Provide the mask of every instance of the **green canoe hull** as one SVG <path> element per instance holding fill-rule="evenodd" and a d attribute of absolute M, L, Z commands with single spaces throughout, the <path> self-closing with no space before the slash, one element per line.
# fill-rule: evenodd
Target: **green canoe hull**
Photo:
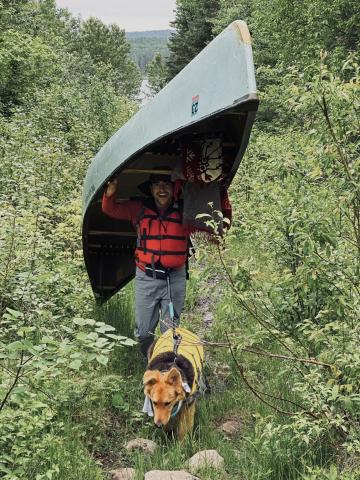
<path fill-rule="evenodd" d="M 246 24 L 240 20 L 231 24 L 196 57 L 162 90 L 111 137 L 94 158 L 88 170 L 84 184 L 83 203 L 83 246 L 85 263 L 96 299 L 102 302 L 107 300 L 133 278 L 135 272 L 134 253 L 136 242 L 136 234 L 130 222 L 110 218 L 101 212 L 101 200 L 107 181 L 116 174 L 119 180 L 119 198 L 139 197 L 138 185 L 147 180 L 150 172 L 156 167 L 165 166 L 171 171 L 178 156 L 172 149 L 172 145 L 183 136 L 223 134 L 235 150 L 234 161 L 223 183 L 230 184 L 245 152 L 258 105 L 250 36 Z"/>

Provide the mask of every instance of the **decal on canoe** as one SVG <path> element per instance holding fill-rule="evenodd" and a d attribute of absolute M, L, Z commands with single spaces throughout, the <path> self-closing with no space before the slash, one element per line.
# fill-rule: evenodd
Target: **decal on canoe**
<path fill-rule="evenodd" d="M 192 106 L 191 110 L 193 116 L 194 115 L 198 112 L 199 96 L 200 95 L 197 95 L 192 97 Z"/>

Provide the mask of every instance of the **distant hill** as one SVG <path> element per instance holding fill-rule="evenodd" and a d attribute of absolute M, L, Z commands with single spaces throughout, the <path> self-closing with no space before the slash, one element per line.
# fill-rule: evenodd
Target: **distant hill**
<path fill-rule="evenodd" d="M 126 36 L 128 40 L 132 39 L 143 38 L 166 38 L 167 41 L 170 36 L 175 30 L 167 29 L 169 30 L 160 30 L 142 31 L 126 32 Z"/>
<path fill-rule="evenodd" d="M 131 46 L 131 56 L 138 65 L 143 73 L 145 73 L 146 67 L 156 53 L 160 53 L 165 58 L 168 54 L 167 42 L 174 30 L 166 30 L 143 31 L 137 32 L 126 32 L 126 37 Z"/>

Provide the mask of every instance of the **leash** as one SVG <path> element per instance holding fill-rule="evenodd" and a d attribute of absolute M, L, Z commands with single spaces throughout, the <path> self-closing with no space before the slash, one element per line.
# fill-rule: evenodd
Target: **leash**
<path fill-rule="evenodd" d="M 181 336 L 180 334 L 176 334 L 175 317 L 174 312 L 174 308 L 171 295 L 171 290 L 170 275 L 169 273 L 166 277 L 167 281 L 168 294 L 169 300 L 169 307 L 170 319 L 172 328 L 173 338 L 173 351 L 175 355 L 175 360 L 177 355 L 178 350 L 181 340 Z"/>

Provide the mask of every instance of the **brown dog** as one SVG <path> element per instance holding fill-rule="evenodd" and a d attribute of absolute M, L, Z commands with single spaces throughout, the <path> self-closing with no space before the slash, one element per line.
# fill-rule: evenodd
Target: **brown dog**
<path fill-rule="evenodd" d="M 202 344 L 197 336 L 182 328 L 176 328 L 176 336 L 180 340 L 174 352 L 173 333 L 171 329 L 164 333 L 154 345 L 149 355 L 149 362 L 143 378 L 144 390 L 146 398 L 143 411 L 154 417 L 154 423 L 159 427 L 167 429 L 176 430 L 178 440 L 182 441 L 187 433 L 192 431 L 194 422 L 195 408 L 195 402 L 199 395 L 199 387 L 202 386 L 201 375 L 204 355 Z"/>

